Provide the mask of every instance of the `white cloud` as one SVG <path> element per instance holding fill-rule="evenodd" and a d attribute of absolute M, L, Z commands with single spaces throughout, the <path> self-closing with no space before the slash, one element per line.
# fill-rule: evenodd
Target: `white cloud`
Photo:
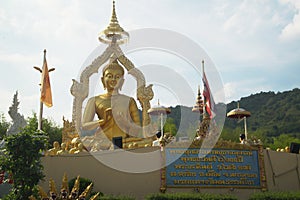
<path fill-rule="evenodd" d="M 233 100 L 236 96 L 237 84 L 232 82 L 229 82 L 224 84 L 224 89 L 226 102 Z"/>
<path fill-rule="evenodd" d="M 232 101 L 236 101 L 240 99 L 242 97 L 248 96 L 251 94 L 259 93 L 261 91 L 268 91 L 272 90 L 272 87 L 266 83 L 265 79 L 260 78 L 258 79 L 248 79 L 242 80 L 237 82 L 237 81 L 228 82 L 224 84 L 224 88 L 225 94 L 226 103 L 228 103 Z"/>
<path fill-rule="evenodd" d="M 10 54 L 0 53 L 0 62 L 5 62 L 17 64 L 24 63 L 24 62 L 28 63 L 32 63 L 36 62 L 36 57 L 35 57 L 31 55 L 26 55 L 19 53 L 14 53 Z"/>
<path fill-rule="evenodd" d="M 295 11 L 295 13 L 292 21 L 285 26 L 282 30 L 281 32 L 280 39 L 284 40 L 289 41 L 297 39 L 300 39 L 300 1 L 298 0 L 281 0 L 282 3 L 290 4 Z"/>
<path fill-rule="evenodd" d="M 299 13 L 295 15 L 292 22 L 286 26 L 285 27 L 282 31 L 280 37 L 281 39 L 285 40 L 289 40 L 300 39 L 300 13 Z"/>
<path fill-rule="evenodd" d="M 232 1 L 228 0 L 202 1 L 192 1 L 186 4 L 179 0 L 150 1 L 144 0 L 138 3 L 134 0 L 116 1 L 117 15 L 121 26 L 128 31 L 134 28 L 154 27 L 172 30 L 185 35 L 195 41 L 204 48 L 222 73 L 220 75 L 229 74 L 224 84 L 227 101 L 236 100 L 244 96 L 264 90 L 274 90 L 275 86 L 262 80 L 257 81 L 254 73 L 246 73 L 245 68 L 258 73 L 267 69 L 272 69 L 273 75 L 280 72 L 280 78 L 279 82 L 287 88 L 291 86 L 296 87 L 298 83 L 286 85 L 286 80 L 290 77 L 287 73 L 291 67 L 300 62 L 298 57 L 300 51 L 299 46 L 283 45 L 277 41 L 280 34 L 281 39 L 295 39 L 299 33 L 299 18 L 300 0 L 281 0 L 281 4 L 272 0 L 256 0 Z M 59 0 L 38 0 L 16 1 L 0 1 L 0 65 L 1 70 L 5 68 L 5 76 L 1 79 L 0 90 L 1 100 L 0 111 L 6 112 L 11 103 L 15 90 L 19 90 L 21 104 L 19 109 L 30 116 L 32 110 L 38 111 L 38 101 L 39 89 L 37 85 L 41 77 L 31 66 L 41 66 L 42 62 L 43 48 L 47 49 L 47 60 L 49 65 L 57 70 L 51 74 L 51 83 L 53 94 L 54 106 L 49 109 L 45 109 L 44 116 L 50 116 L 60 123 L 63 115 L 71 121 L 72 103 L 72 97 L 70 93 L 71 79 L 77 77 L 81 65 L 92 50 L 99 44 L 97 36 L 100 31 L 107 27 L 111 13 L 111 1 L 104 1 L 92 0 L 88 1 L 74 0 L 72 2 Z M 196 90 L 199 80 L 193 81 L 195 74 L 191 74 L 186 70 L 177 72 L 187 77 L 192 88 Z M 241 76 L 247 81 L 235 82 L 236 76 Z M 176 62 L 168 65 L 183 67 L 182 63 Z M 166 57 L 162 57 L 160 64 L 167 62 Z M 131 60 L 136 64 L 139 60 Z M 294 69 L 296 75 L 299 68 Z M 263 76 L 269 76 L 268 72 Z M 196 100 L 192 98 L 192 104 Z M 166 100 L 164 104 L 168 106 Z"/>
<path fill-rule="evenodd" d="M 268 8 L 266 3 L 262 1 L 255 1 L 243 0 L 245 1 L 241 2 L 233 13 L 225 22 L 223 26 L 224 30 L 233 33 L 240 35 L 246 36 L 255 34 L 259 28 L 261 28 L 262 25 L 266 19 L 264 17 L 269 14 Z"/>

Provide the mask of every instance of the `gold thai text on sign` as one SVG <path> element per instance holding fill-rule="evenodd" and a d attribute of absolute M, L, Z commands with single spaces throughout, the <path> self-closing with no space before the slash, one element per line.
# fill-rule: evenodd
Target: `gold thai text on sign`
<path fill-rule="evenodd" d="M 166 168 L 166 183 L 167 187 L 223 187 L 237 187 L 258 188 L 261 186 L 259 162 L 259 155 L 257 150 L 241 150 L 219 149 L 195 149 L 173 148 L 166 148 L 165 150 L 167 167 Z"/>

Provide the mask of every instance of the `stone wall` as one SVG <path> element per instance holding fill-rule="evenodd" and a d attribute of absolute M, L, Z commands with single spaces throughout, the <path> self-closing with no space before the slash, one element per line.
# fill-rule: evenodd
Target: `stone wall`
<path fill-rule="evenodd" d="M 100 152 L 92 155 L 88 153 L 83 153 L 75 155 L 44 157 L 42 160 L 44 167 L 45 181 L 40 184 L 46 191 L 48 187 L 48 182 L 50 178 L 54 179 L 59 190 L 64 171 L 66 172 L 69 180 L 79 175 L 84 178 L 88 178 L 94 181 L 94 190 L 102 192 L 106 194 L 125 195 L 129 195 L 134 196 L 138 199 L 143 199 L 144 196 L 150 193 L 156 193 L 160 191 L 161 176 L 160 173 L 161 157 L 160 148 L 149 147 L 145 148 L 137 149 L 126 152 L 122 150 L 118 150 L 105 152 Z M 300 162 L 300 158 L 299 154 L 294 154 L 282 152 L 277 152 L 268 150 L 264 150 L 264 160 L 267 179 L 267 187 L 269 191 L 275 191 L 279 190 L 288 191 L 296 191 L 300 190 L 300 172 L 299 168 Z M 226 194 L 231 194 L 236 196 L 240 199 L 247 199 L 252 193 L 262 191 L 259 189 L 230 188 L 167 188 L 167 192 L 206 192 Z M 120 167 L 121 171 L 114 169 L 108 166 L 115 166 Z M 132 153 L 135 157 L 128 157 L 128 153 Z M 137 154 L 139 159 L 135 159 Z M 157 169 L 152 171 L 149 169 Z"/>

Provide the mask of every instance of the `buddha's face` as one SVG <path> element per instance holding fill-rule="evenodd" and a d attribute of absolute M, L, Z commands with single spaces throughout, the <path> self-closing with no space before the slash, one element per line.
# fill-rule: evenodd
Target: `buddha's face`
<path fill-rule="evenodd" d="M 123 78 L 123 73 L 121 69 L 116 68 L 112 69 L 113 68 L 110 68 L 106 69 L 103 75 L 102 80 L 103 86 L 109 91 L 115 90 L 119 90 L 122 87 L 124 79 Z"/>
<path fill-rule="evenodd" d="M 53 144 L 53 146 L 55 149 L 59 149 L 60 147 L 59 142 L 55 141 Z"/>

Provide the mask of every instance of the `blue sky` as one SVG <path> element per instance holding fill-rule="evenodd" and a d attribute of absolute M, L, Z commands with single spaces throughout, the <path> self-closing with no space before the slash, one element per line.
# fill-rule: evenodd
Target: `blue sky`
<path fill-rule="evenodd" d="M 300 86 L 300 24 L 300 0 L 215 0 L 207 1 L 191 0 L 187 1 L 175 0 L 121 0 L 117 0 L 116 5 L 118 18 L 122 27 L 128 31 L 145 28 L 156 28 L 172 30 L 186 36 L 200 45 L 206 52 L 214 63 L 222 79 L 225 93 L 225 101 L 229 102 L 262 91 L 283 91 L 292 89 Z M 25 117 L 30 116 L 32 112 L 38 112 L 39 106 L 39 89 L 40 75 L 32 66 L 42 66 L 43 49 L 47 49 L 48 67 L 56 67 L 56 71 L 50 73 L 54 105 L 51 109 L 44 108 L 44 116 L 52 119 L 58 123 L 62 124 L 62 116 L 71 119 L 73 97 L 69 94 L 73 78 L 77 78 L 82 65 L 91 52 L 99 45 L 97 34 L 107 26 L 111 15 L 111 0 L 91 0 L 87 1 L 73 0 L 46 0 L 8 1 L 0 0 L 0 67 L 2 74 L 0 81 L 0 110 L 10 119 L 7 115 L 8 108 L 11 104 L 14 92 L 18 89 L 20 104 L 20 111 Z M 164 99 L 164 104 L 168 107 L 168 101 Z"/>

